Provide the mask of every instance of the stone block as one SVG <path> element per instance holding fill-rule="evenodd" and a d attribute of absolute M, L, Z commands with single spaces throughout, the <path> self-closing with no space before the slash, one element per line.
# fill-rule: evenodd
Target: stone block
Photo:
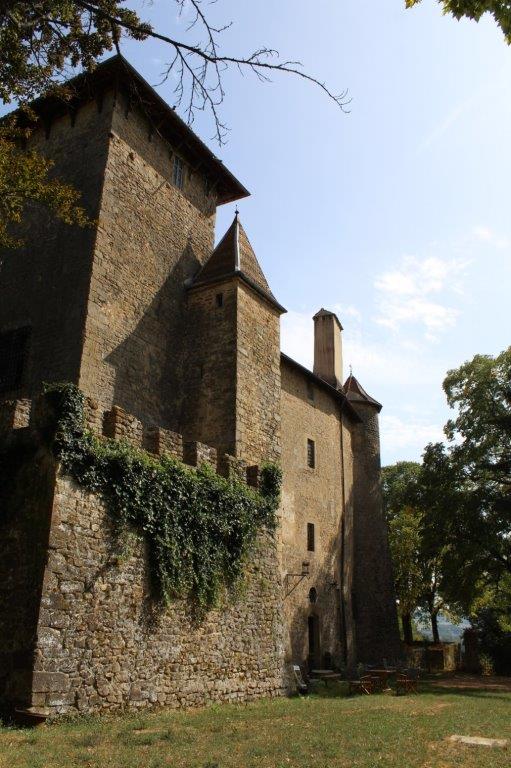
<path fill-rule="evenodd" d="M 0 437 L 6 435 L 11 431 L 29 426 L 32 403 L 31 399 L 20 399 L 7 401 L 0 403 Z"/>
<path fill-rule="evenodd" d="M 145 432 L 144 439 L 145 446 L 147 450 L 160 456 L 167 454 L 181 461 L 183 460 L 183 436 L 175 432 L 157 427 L 152 427 Z"/>
<path fill-rule="evenodd" d="M 141 447 L 143 431 L 141 422 L 134 416 L 128 413 L 118 406 L 113 406 L 111 410 L 106 412 L 103 419 L 103 435 L 113 439 L 127 441 L 136 447 Z"/>
<path fill-rule="evenodd" d="M 86 427 L 97 435 L 102 435 L 103 419 L 103 414 L 98 403 L 94 398 L 86 397 L 84 404 L 84 414 Z"/>
<path fill-rule="evenodd" d="M 45 693 L 64 692 L 69 690 L 70 684 L 68 676 L 59 672 L 34 672 L 32 680 L 32 689 L 33 693 Z"/>
<path fill-rule="evenodd" d="M 216 471 L 217 463 L 217 453 L 216 449 L 203 443 L 196 441 L 188 441 L 183 443 L 183 461 L 191 466 L 199 466 L 204 463 L 209 463 Z"/>
<path fill-rule="evenodd" d="M 229 479 L 234 479 L 246 481 L 246 462 L 228 454 L 224 454 L 218 457 L 218 473 Z"/>

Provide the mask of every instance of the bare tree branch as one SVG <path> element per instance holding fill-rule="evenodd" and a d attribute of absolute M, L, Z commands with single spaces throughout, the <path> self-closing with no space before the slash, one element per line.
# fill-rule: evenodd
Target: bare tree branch
<path fill-rule="evenodd" d="M 206 43 L 190 44 L 163 34 L 145 25 L 133 23 L 105 11 L 99 4 L 85 0 L 74 0 L 75 4 L 92 15 L 106 20 L 112 24 L 113 28 L 122 29 L 130 33 L 141 34 L 170 45 L 174 50 L 174 55 L 164 71 L 161 82 L 166 81 L 177 68 L 176 106 L 182 106 L 185 93 L 190 91 L 185 111 L 187 121 L 192 125 L 196 111 L 210 110 L 215 123 L 216 139 L 221 145 L 225 141 L 226 127 L 220 120 L 218 109 L 225 96 L 222 83 L 222 72 L 234 65 L 240 72 L 251 71 L 263 82 L 268 82 L 272 73 L 284 73 L 294 75 L 316 86 L 344 112 L 348 112 L 349 99 L 347 89 L 337 95 L 322 81 L 304 71 L 301 62 L 290 60 L 280 61 L 278 51 L 263 46 L 246 57 L 229 56 L 220 54 L 216 35 L 232 26 L 212 27 L 201 8 L 201 0 L 176 0 L 181 12 L 187 3 L 193 8 L 194 16 L 188 26 L 188 30 L 200 24 L 206 33 Z M 115 45 L 119 52 L 119 39 Z"/>
<path fill-rule="evenodd" d="M 349 102 L 347 90 L 337 95 L 321 80 L 307 73 L 299 61 L 281 60 L 277 51 L 263 46 L 246 56 L 224 55 L 220 46 L 220 37 L 232 24 L 212 24 L 205 10 L 205 0 L 167 0 L 178 9 L 179 16 L 185 19 L 186 34 L 197 32 L 198 40 L 178 39 L 162 33 L 141 20 L 129 6 L 129 0 L 14 0 L 0 5 L 0 99 L 7 103 L 14 99 L 26 105 L 36 96 L 59 87 L 64 94 L 63 82 L 70 68 L 92 69 L 103 54 L 113 48 L 121 54 L 122 37 L 129 37 L 140 41 L 151 38 L 164 44 L 172 52 L 162 74 L 162 82 L 175 77 L 175 106 L 183 108 L 187 120 L 191 125 L 198 111 L 209 111 L 213 117 L 217 142 L 223 143 L 227 130 L 220 117 L 220 107 L 225 97 L 223 77 L 227 70 L 234 69 L 241 73 L 251 72 L 262 82 L 268 82 L 274 73 L 291 74 L 316 86 L 343 111 L 347 113 Z"/>

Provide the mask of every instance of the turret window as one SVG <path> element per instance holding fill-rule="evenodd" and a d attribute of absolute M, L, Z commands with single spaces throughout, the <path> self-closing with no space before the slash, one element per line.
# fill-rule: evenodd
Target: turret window
<path fill-rule="evenodd" d="M 307 549 L 310 553 L 315 551 L 315 525 L 312 523 L 307 523 Z"/>
<path fill-rule="evenodd" d="M 307 439 L 307 466 L 310 468 L 315 468 L 316 464 L 315 443 L 312 439 Z"/>
<path fill-rule="evenodd" d="M 176 155 L 174 155 L 173 170 L 173 182 L 176 187 L 183 190 L 184 182 L 184 163 L 182 159 Z"/>

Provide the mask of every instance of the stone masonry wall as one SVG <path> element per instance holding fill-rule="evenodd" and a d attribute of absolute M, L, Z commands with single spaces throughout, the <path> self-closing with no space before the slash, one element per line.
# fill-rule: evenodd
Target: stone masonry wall
<path fill-rule="evenodd" d="M 353 519 L 352 584 L 352 605 L 355 628 L 355 642 L 358 661 L 379 663 L 384 658 L 390 661 L 399 659 L 403 653 L 400 640 L 387 530 L 382 508 L 380 481 L 380 442 L 377 410 L 373 407 L 357 404 L 356 409 L 362 419 L 362 423 L 355 426 L 353 431 L 354 477 L 353 495 L 354 499 Z"/>
<path fill-rule="evenodd" d="M 214 701 L 247 701 L 258 697 L 279 695 L 283 692 L 281 650 L 280 580 L 276 566 L 276 544 L 267 538 L 261 538 L 248 567 L 246 587 L 238 599 L 228 598 L 223 609 L 210 612 L 200 625 L 195 624 L 187 605 L 179 600 L 164 611 L 152 607 L 148 595 L 147 572 L 143 545 L 137 540 L 130 556 L 121 562 L 115 556 L 115 538 L 108 513 L 98 498 L 81 490 L 66 477 L 58 477 L 37 635 L 37 657 L 34 674 L 32 706 L 48 707 L 52 714 L 160 706 L 176 707 L 201 705 Z"/>
<path fill-rule="evenodd" d="M 0 710 L 10 705 L 29 706 L 31 698 L 33 665 L 43 574 L 46 561 L 54 476 L 54 467 L 45 454 L 34 450 L 30 443 L 16 445 L 8 458 L 0 452 L 0 569 Z"/>
<path fill-rule="evenodd" d="M 45 412 L 33 407 L 37 422 L 25 402 L 1 407 L 0 456 L 18 444 L 28 452 L 15 454 L 18 480 L 2 498 L 3 533 L 0 548 L 0 605 L 0 704 L 23 705 L 53 716 L 64 713 L 164 706 L 176 707 L 198 705 L 214 701 L 243 701 L 284 693 L 282 592 L 276 540 L 268 534 L 260 534 L 247 565 L 246 578 L 237 596 L 226 596 L 224 604 L 198 623 L 187 601 L 177 601 L 165 609 L 156 607 L 150 598 L 145 547 L 141 539 L 131 536 L 128 551 L 121 548 L 105 503 L 60 473 L 46 448 L 35 448 Z M 162 428 L 146 427 L 134 416 L 115 406 L 104 414 L 96 402 L 86 400 L 86 422 L 96 433 L 146 446 L 158 454 L 167 452 L 194 465 L 207 461 L 216 468 L 217 462 L 239 475 L 242 469 L 234 460 L 219 461 L 216 451 L 201 443 L 182 440 L 181 436 Z"/>
<path fill-rule="evenodd" d="M 192 291 L 188 294 L 187 319 L 188 346 L 186 406 L 184 410 L 183 433 L 217 448 L 218 452 L 234 455 L 236 448 L 236 352 L 237 326 L 237 294 L 235 281 L 227 281 Z M 222 297 L 221 306 L 217 300 L 218 295 Z"/>
<path fill-rule="evenodd" d="M 219 453 L 232 454 L 249 464 L 259 464 L 263 461 L 280 461 L 280 332 L 279 315 L 268 302 L 261 298 L 238 278 L 234 277 L 220 282 L 191 289 L 188 298 L 188 326 L 187 393 L 186 420 L 183 427 L 184 432 L 216 447 Z"/>
<path fill-rule="evenodd" d="M 187 366 L 185 295 L 184 282 L 195 274 L 213 248 L 215 217 L 215 198 L 207 191 L 204 177 L 186 166 L 184 187 L 181 191 L 172 182 L 173 148 L 156 134 L 150 136 L 148 119 L 137 109 L 131 108 L 119 97 L 114 108 L 93 267 L 79 387 L 106 407 L 116 404 L 144 420 L 182 432 L 181 415 L 188 371 Z"/>
<path fill-rule="evenodd" d="M 281 462 L 281 411 L 280 406 L 281 390 L 280 367 L 280 316 L 277 310 L 239 280 L 237 291 L 237 351 L 236 374 L 236 454 L 250 464 L 257 464 L 265 461 Z"/>
<path fill-rule="evenodd" d="M 21 387 L 15 392 L 4 393 L 1 397 L 23 397 L 39 391 L 43 381 L 78 381 L 95 231 L 94 227 L 84 229 L 64 224 L 42 208 L 32 205 L 26 225 L 20 226 L 19 234 L 24 240 L 24 247 L 0 252 L 0 332 L 26 326 L 32 327 L 28 348 L 28 356 Z M 55 119 L 52 124 L 35 130 L 28 142 L 28 149 L 34 149 L 51 158 L 55 164 L 51 173 L 73 184 L 82 194 L 81 200 L 91 218 L 95 218 L 98 212 L 108 147 L 108 137 L 112 114 L 112 103 L 106 97 L 100 113 L 95 101 L 84 104 L 76 113 L 73 121 L 70 115 Z"/>
<path fill-rule="evenodd" d="M 314 663 L 324 665 L 326 653 L 330 655 L 333 663 L 339 664 L 342 660 L 340 601 L 341 567 L 341 528 L 343 516 L 343 473 L 341 447 L 341 426 L 338 402 L 321 387 L 313 386 L 313 402 L 308 397 L 308 378 L 284 362 L 282 366 L 282 458 L 283 477 L 282 528 L 282 564 L 285 590 L 284 607 L 288 634 L 286 652 L 288 661 L 305 665 L 309 657 L 308 620 L 311 615 L 319 620 L 319 654 Z M 316 450 L 316 466 L 313 470 L 307 466 L 307 438 L 315 440 Z M 313 523 L 315 527 L 315 552 L 307 551 L 307 523 Z M 309 562 L 308 577 L 300 578 L 303 562 Z M 316 589 L 317 601 L 312 604 L 309 599 L 310 588 Z"/>

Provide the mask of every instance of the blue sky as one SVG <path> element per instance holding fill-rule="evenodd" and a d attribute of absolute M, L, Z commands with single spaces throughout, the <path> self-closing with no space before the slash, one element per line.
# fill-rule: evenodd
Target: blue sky
<path fill-rule="evenodd" d="M 509 188 L 511 176 L 511 51 L 491 19 L 477 24 L 444 17 L 437 2 L 426 0 L 416 9 L 405 11 L 404 0 L 291 0 L 248 2 L 221 0 L 210 8 L 216 19 L 235 21 L 224 37 L 224 50 L 243 53 L 263 45 L 277 48 L 285 58 L 299 58 L 307 69 L 338 91 L 348 87 L 352 100 L 350 115 L 344 115 L 314 87 L 288 76 L 275 77 L 272 84 L 262 85 L 252 76 L 226 75 L 226 97 L 221 114 L 230 128 L 228 145 L 218 153 L 253 193 L 240 204 L 241 217 L 274 293 L 289 311 L 283 319 L 283 349 L 304 364 L 312 365 L 312 315 L 323 306 L 337 311 L 344 326 L 344 359 L 370 394 L 381 400 L 382 460 L 418 459 L 427 441 L 441 439 L 448 412 L 441 386 L 445 372 L 478 353 L 496 354 L 510 344 L 511 225 Z M 168 55 L 153 43 L 126 48 L 130 59 L 153 84 Z M 162 0 L 146 10 L 163 24 L 176 29 L 175 15 L 168 19 L 168 2 Z M 232 205 L 220 210 L 217 233 L 222 234 L 233 214 Z M 206 139 L 214 133 L 210 121 L 199 118 L 195 128 Z M 158 90 L 172 102 L 171 84 L 167 82 Z"/>
<path fill-rule="evenodd" d="M 276 297 L 289 309 L 283 320 L 282 349 L 309 367 L 312 363 L 312 316 L 321 306 L 337 311 L 344 326 L 345 373 L 349 363 L 366 390 L 385 405 L 381 415 L 383 463 L 419 458 L 426 443 L 441 438 L 448 412 L 441 386 L 445 372 L 478 353 L 496 354 L 510 344 L 511 222 L 509 184 L 511 177 L 511 50 L 491 20 L 458 22 L 442 15 L 439 3 L 429 0 L 406 12 L 403 0 L 287 0 L 271 1 L 220 0 L 207 8 L 214 20 L 235 22 L 223 36 L 223 51 L 242 54 L 264 45 L 278 49 L 285 58 L 300 58 L 306 70 L 325 80 L 335 92 L 348 87 L 352 99 L 350 115 L 343 115 L 318 89 L 290 76 L 275 76 L 271 84 L 260 84 L 253 75 L 225 74 L 226 96 L 221 115 L 230 128 L 227 147 L 220 149 L 209 140 L 214 130 L 209 117 L 199 115 L 194 128 L 253 194 L 240 204 L 241 218 Z M 124 53 L 152 84 L 156 83 L 169 54 L 160 44 L 127 42 Z M 138 7 L 163 31 L 185 36 L 186 18 L 177 20 L 173 2 L 160 0 Z M 218 237 L 224 232 L 234 214 L 234 206 L 225 206 L 218 216 Z M 157 88 L 162 96 L 173 104 L 171 81 Z"/>

